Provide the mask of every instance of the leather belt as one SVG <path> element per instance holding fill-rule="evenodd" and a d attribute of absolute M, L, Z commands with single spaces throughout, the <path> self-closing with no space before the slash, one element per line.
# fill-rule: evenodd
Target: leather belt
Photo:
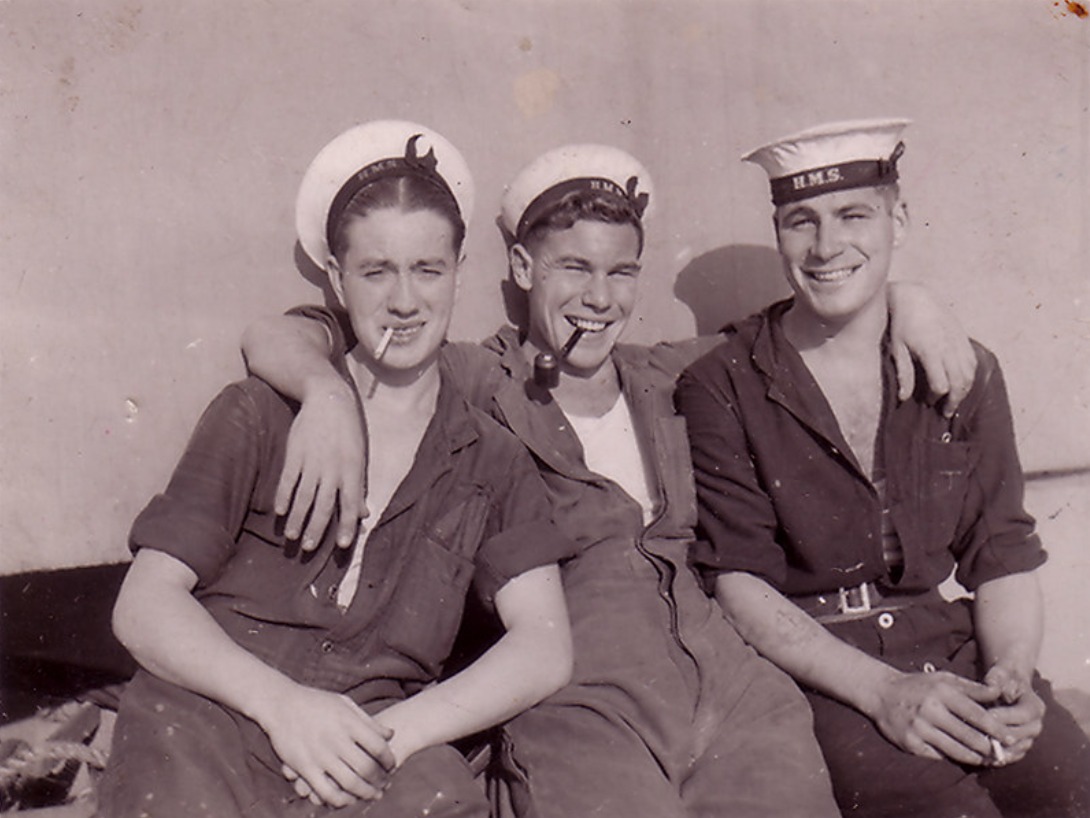
<path fill-rule="evenodd" d="M 942 599 L 936 588 L 914 593 L 900 593 L 879 587 L 872 582 L 866 582 L 857 586 L 840 588 L 829 593 L 793 596 L 789 597 L 791 601 L 819 622 L 824 623 L 861 619 L 887 611 L 899 610 L 919 603 Z"/>

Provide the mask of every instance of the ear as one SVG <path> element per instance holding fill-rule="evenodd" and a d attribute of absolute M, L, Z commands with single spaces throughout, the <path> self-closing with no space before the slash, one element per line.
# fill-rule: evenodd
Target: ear
<path fill-rule="evenodd" d="M 907 237 L 910 221 L 908 207 L 906 202 L 899 198 L 891 207 L 891 215 L 893 222 L 893 246 L 896 248 L 901 246 Z"/>
<path fill-rule="evenodd" d="M 519 288 L 526 292 L 532 290 L 532 275 L 533 259 L 527 249 L 521 244 L 515 243 L 510 249 L 508 255 L 513 278 Z"/>
<path fill-rule="evenodd" d="M 327 258 L 325 267 L 332 288 L 341 306 L 347 308 L 343 288 L 343 272 L 336 258 L 332 255 Z"/>
<path fill-rule="evenodd" d="M 773 231 L 776 240 L 777 250 L 782 254 L 782 245 L 780 233 L 780 224 L 778 208 L 773 211 L 772 217 Z"/>

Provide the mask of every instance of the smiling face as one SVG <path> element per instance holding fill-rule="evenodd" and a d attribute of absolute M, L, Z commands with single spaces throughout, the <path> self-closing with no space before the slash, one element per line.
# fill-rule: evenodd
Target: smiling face
<path fill-rule="evenodd" d="M 359 342 L 355 354 L 378 374 L 416 373 L 435 363 L 447 331 L 454 302 L 458 262 L 453 226 L 448 218 L 433 210 L 406 210 L 396 206 L 373 209 L 366 215 L 353 215 L 344 226 L 344 248 L 337 258 L 330 259 L 331 280 L 339 298 L 347 310 Z M 375 354 L 387 329 L 393 330 L 391 341 L 380 361 Z"/>
<path fill-rule="evenodd" d="M 540 351 L 558 352 L 577 327 L 585 332 L 562 365 L 563 370 L 586 377 L 598 371 L 607 361 L 634 308 L 640 267 L 640 235 L 632 224 L 617 224 L 583 219 L 564 229 L 550 229 L 527 246 L 517 244 L 511 249 L 510 258 L 516 284 L 529 294 L 529 322 L 528 341 Z"/>
<path fill-rule="evenodd" d="M 894 248 L 902 244 L 907 228 L 907 211 L 894 188 L 858 188 L 828 193 L 777 208 L 775 218 L 778 246 L 784 260 L 787 277 L 796 295 L 795 306 L 825 324 L 843 325 L 863 313 L 886 309 L 885 291 Z"/>

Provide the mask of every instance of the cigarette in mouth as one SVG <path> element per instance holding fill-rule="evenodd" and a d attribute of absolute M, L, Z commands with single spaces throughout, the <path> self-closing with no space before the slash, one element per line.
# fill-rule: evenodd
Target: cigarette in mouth
<path fill-rule="evenodd" d="M 561 359 L 566 359 L 572 351 L 585 331 L 583 328 L 577 327 L 576 328 L 563 347 L 560 352 Z"/>
<path fill-rule="evenodd" d="M 394 334 L 394 327 L 387 327 L 374 353 L 376 361 L 381 361 L 381 360 L 385 354 Z"/>

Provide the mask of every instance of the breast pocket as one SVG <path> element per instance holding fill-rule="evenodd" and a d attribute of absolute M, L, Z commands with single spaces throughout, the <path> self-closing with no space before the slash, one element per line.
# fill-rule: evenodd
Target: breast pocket
<path fill-rule="evenodd" d="M 918 521 L 924 536 L 924 545 L 928 550 L 937 551 L 949 548 L 957 533 L 958 524 L 963 515 L 971 473 L 971 455 L 968 444 L 955 441 L 944 442 L 930 440 L 924 441 L 918 513 Z"/>
<path fill-rule="evenodd" d="M 402 545 L 413 550 L 400 576 L 384 621 L 383 640 L 387 645 L 425 668 L 429 677 L 437 676 L 449 654 L 463 614 L 466 598 L 475 570 L 474 557 L 484 534 L 489 504 L 488 496 L 478 490 L 425 526 L 417 540 Z"/>

